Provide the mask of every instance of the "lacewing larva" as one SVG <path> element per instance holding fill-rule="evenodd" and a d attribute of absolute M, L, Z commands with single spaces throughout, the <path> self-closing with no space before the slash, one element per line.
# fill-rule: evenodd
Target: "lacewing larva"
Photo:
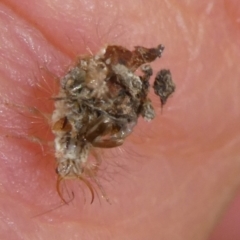
<path fill-rule="evenodd" d="M 148 97 L 150 85 L 149 81 L 152 74 L 152 70 L 149 64 L 162 55 L 164 48 L 161 44 L 155 48 L 148 48 L 137 46 L 131 51 L 121 46 L 109 45 L 95 55 L 80 57 L 75 64 L 60 81 L 60 88 L 59 93 L 55 99 L 55 109 L 52 115 L 52 130 L 55 136 L 55 156 L 57 163 L 57 167 L 56 171 L 58 175 L 57 189 L 60 196 L 64 202 L 59 186 L 62 180 L 73 178 L 82 180 L 90 189 L 93 202 L 94 196 L 94 192 L 91 184 L 97 173 L 101 162 L 97 157 L 94 164 L 88 161 L 88 157 L 93 148 L 111 148 L 119 146 L 123 144 L 125 139 L 130 135 L 140 116 L 142 116 L 145 120 L 150 121 L 156 116 L 151 101 Z M 160 98 L 162 107 L 175 89 L 169 70 L 161 70 L 156 77 L 153 86 L 155 92 Z M 101 185 L 95 181 L 102 192 L 102 196 L 106 196 Z M 135 73 L 139 67 L 143 74 L 139 76 Z"/>

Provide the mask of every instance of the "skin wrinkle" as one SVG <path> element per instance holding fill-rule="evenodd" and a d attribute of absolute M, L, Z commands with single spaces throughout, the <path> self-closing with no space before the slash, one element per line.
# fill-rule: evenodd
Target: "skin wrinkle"
<path fill-rule="evenodd" d="M 2 4 L 4 3 L 4 4 L 7 8 L 12 10 L 17 16 L 17 17 L 21 19 L 25 19 L 28 24 L 29 24 L 36 29 L 40 30 L 40 31 L 48 41 L 50 44 L 50 38 L 48 38 L 44 32 L 45 32 L 43 28 L 42 30 L 39 25 L 36 24 L 36 21 L 33 21 L 33 19 L 29 18 L 29 15 L 23 12 L 18 8 L 14 6 L 14 5 L 9 2 L 11 1 L 3 1 Z"/>
<path fill-rule="evenodd" d="M 188 132 L 189 122 L 182 124 L 185 129 L 181 130 L 182 136 L 181 138 L 178 135 L 182 126 L 180 125 L 178 120 L 183 118 L 183 114 L 181 111 L 186 109 L 188 110 L 185 116 L 185 119 L 188 120 L 189 112 L 192 114 L 192 109 L 196 111 L 196 119 L 195 122 L 201 121 L 199 115 L 197 115 L 203 111 L 204 108 L 207 108 L 207 100 L 206 103 L 200 111 L 196 109 L 190 108 L 194 105 L 189 101 L 189 104 L 184 107 L 182 104 L 180 108 L 178 101 L 182 99 L 183 102 L 187 100 L 184 98 L 184 94 L 178 94 L 181 93 L 181 84 L 187 84 L 183 86 L 186 88 L 186 93 L 191 89 L 189 86 L 194 86 L 194 84 L 201 81 L 204 82 L 204 76 L 207 76 L 202 74 L 202 72 L 199 73 L 201 75 L 200 79 L 194 78 L 193 77 L 196 77 L 193 70 L 189 72 L 188 79 L 183 83 L 185 75 L 180 71 L 175 70 L 175 79 L 181 79 L 181 82 L 177 84 L 179 91 L 171 100 L 168 106 L 164 109 L 163 116 L 160 115 L 157 117 L 159 119 L 158 123 L 153 123 L 153 128 L 158 125 L 161 125 L 159 132 L 161 133 L 161 136 L 155 137 L 155 143 L 153 140 L 149 140 L 151 144 L 156 144 L 157 148 L 163 149 L 165 152 L 166 161 L 168 162 L 172 176 L 175 176 L 174 180 L 177 183 L 183 183 L 182 180 L 185 180 L 185 174 L 187 177 L 189 172 L 192 173 L 196 168 L 193 168 L 194 164 L 201 164 L 202 168 L 209 167 L 209 174 L 212 174 L 212 172 L 215 167 L 214 162 L 224 162 L 223 159 L 229 156 L 229 153 L 233 150 L 227 150 L 223 148 L 221 149 L 222 152 L 226 151 L 225 156 L 220 155 L 218 159 L 213 159 L 207 153 L 209 149 L 214 148 L 215 143 L 211 143 L 211 141 L 203 142 L 203 138 L 206 137 L 204 133 L 198 134 L 196 138 L 192 138 L 196 134 L 196 128 L 194 127 L 194 119 L 192 123 L 189 120 L 190 124 L 193 124 L 190 126 L 191 131 Z M 169 192 L 164 196 L 164 189 L 161 188 L 164 187 L 164 180 L 169 181 L 168 177 L 164 177 L 161 169 L 165 164 L 160 164 L 155 166 L 151 162 L 158 162 L 151 159 L 151 161 L 147 161 L 148 164 L 145 165 L 149 167 L 147 173 L 145 168 L 143 170 L 134 176 L 135 179 L 139 181 L 142 179 L 150 179 L 144 182 L 141 182 L 142 185 L 139 187 L 138 192 L 140 194 L 136 194 L 141 197 L 138 197 L 139 203 L 138 206 L 140 207 L 141 198 L 149 199 L 149 195 L 153 195 L 151 190 L 152 187 L 155 191 L 153 191 L 159 201 L 159 204 L 148 205 L 151 202 L 145 201 L 147 203 L 144 207 L 149 212 L 149 215 L 153 216 L 156 220 L 153 220 L 150 227 L 147 222 L 145 226 L 146 228 L 148 227 L 151 230 L 151 236 L 157 236 L 159 240 L 158 234 L 163 234 L 161 236 L 165 236 L 166 239 L 169 237 L 169 233 L 164 232 L 160 233 L 156 229 L 154 221 L 158 221 L 160 216 L 160 219 L 165 218 L 165 223 L 161 224 L 161 229 L 165 229 L 173 228 L 172 226 L 177 226 L 177 228 L 174 228 L 174 231 L 178 232 L 175 234 L 175 239 L 179 239 L 179 232 L 184 240 L 188 236 L 188 239 L 193 239 L 194 232 L 202 232 L 202 229 L 210 229 L 210 227 L 206 225 L 210 222 L 205 223 L 205 228 L 202 227 L 203 225 L 199 224 L 199 230 L 192 230 L 185 234 L 184 231 L 191 226 L 191 219 L 185 222 L 185 218 L 182 218 L 182 214 L 184 211 L 188 210 L 189 215 L 191 215 L 191 212 L 195 212 L 193 210 L 196 209 L 196 205 L 194 205 L 195 198 L 192 195 L 192 191 L 187 194 L 186 192 L 186 198 L 190 198 L 187 200 L 193 204 L 192 208 L 187 209 L 184 207 L 184 201 L 183 194 L 181 204 L 179 203 L 178 198 L 176 199 L 176 195 L 171 196 L 172 190 L 168 190 Z M 99 216 L 104 215 L 104 212 L 110 212 L 114 207 L 111 206 L 102 206 L 100 211 L 95 209 L 94 206 L 90 206 L 89 210 L 87 204 L 83 210 L 84 217 L 82 217 L 83 221 L 79 221 L 80 216 L 69 223 L 72 227 L 67 230 L 67 233 L 65 232 L 63 233 L 66 224 L 59 222 L 59 228 L 53 229 L 53 224 L 56 223 L 56 218 L 60 215 L 66 216 L 65 210 L 66 208 L 63 208 L 53 212 L 49 215 L 47 215 L 40 219 L 36 219 L 35 222 L 37 225 L 43 224 L 45 225 L 42 229 L 45 231 L 45 239 L 48 238 L 47 231 L 51 232 L 53 236 L 54 234 L 58 234 L 59 231 L 58 229 L 61 228 L 61 237 L 64 239 L 64 236 L 70 236 L 69 234 L 84 229 L 79 227 L 79 223 L 86 223 L 86 228 L 88 232 L 92 232 L 91 228 L 88 229 L 87 225 L 93 223 L 91 217 L 86 215 L 87 212 L 90 216 L 91 212 L 90 208 L 93 208 L 94 215 L 94 224 L 99 225 Z M 199 157 L 199 159 L 194 158 L 193 150 L 189 152 L 193 152 L 189 155 L 188 153 L 186 157 L 186 150 L 190 151 L 187 149 L 187 143 L 190 148 L 194 147 L 190 145 L 195 141 L 196 144 L 198 144 L 198 148 L 203 151 L 202 158 Z M 212 188 L 209 186 L 208 191 L 204 192 L 207 186 L 207 174 L 205 178 L 201 179 L 201 174 L 199 174 L 198 186 L 201 187 L 203 194 L 205 194 L 205 200 L 208 200 L 210 195 L 208 191 L 211 192 Z M 174 46 L 172 46 L 170 41 L 162 41 L 167 43 L 167 51 L 163 59 L 159 63 L 160 66 L 170 60 L 165 61 L 165 57 L 171 59 L 171 55 L 174 51 L 177 51 L 177 49 L 174 49 Z M 136 203 L 136 200 L 134 196 L 128 197 L 127 203 L 122 202 L 120 204 L 122 204 L 120 208 L 122 212 L 119 213 L 120 217 L 117 216 L 119 222 L 121 218 L 120 217 L 125 217 L 124 213 L 126 205 L 130 205 Z M 227 200 L 222 198 L 221 202 L 218 201 L 219 198 L 212 198 L 212 203 L 209 203 L 208 212 L 213 212 L 218 210 L 215 210 L 214 203 L 219 206 L 216 209 L 220 209 L 220 206 L 223 206 Z M 165 128 L 171 128 L 171 123 L 169 127 L 164 121 L 173 121 L 171 117 L 176 115 L 176 118 L 174 119 L 174 124 L 176 125 L 175 131 L 169 132 L 166 130 L 164 134 Z M 236 173 L 229 171 L 229 176 L 231 176 L 230 173 L 233 173 L 232 180 L 227 185 L 232 186 L 234 182 L 238 187 L 238 182 L 235 177 L 240 174 L 238 173 L 238 167 L 235 168 Z M 166 148 L 164 149 L 164 143 L 172 144 L 172 141 L 175 141 L 174 152 L 169 153 Z M 177 62 L 186 57 L 186 55 L 180 55 L 178 59 L 175 58 L 175 55 L 172 55 L 173 66 L 170 68 L 177 69 L 177 68 L 174 62 Z M 135 229 L 129 230 L 129 227 L 124 226 L 125 233 L 132 234 L 132 236 L 137 239 L 137 232 L 133 232 Z M 216 215 L 214 214 L 209 215 L 205 210 L 202 214 L 206 214 L 206 218 L 211 218 L 211 224 L 216 220 Z M 164 214 L 164 209 L 169 208 L 168 213 L 170 212 L 172 221 L 175 219 L 179 220 L 177 222 L 171 222 L 167 215 Z M 112 237 L 120 239 L 119 227 L 114 229 L 115 231 Z M 216 121 L 216 125 L 219 127 L 216 127 L 212 131 L 209 131 L 209 138 L 212 139 L 219 136 L 213 136 L 211 133 L 214 130 L 219 129 L 219 133 L 221 130 Z M 164 206 L 162 206 L 162 201 L 166 200 L 168 196 L 170 200 L 174 201 L 175 205 L 167 204 L 167 200 Z M 191 174 L 192 184 L 191 187 L 196 187 L 196 178 L 194 174 Z M 50 170 L 45 177 L 47 180 L 48 185 L 52 180 L 47 177 L 54 174 Z M 209 117 L 209 125 L 210 125 L 210 120 L 213 115 L 208 116 L 211 112 L 211 109 L 208 108 L 205 113 L 207 115 L 206 117 Z M 141 192 L 140 189 L 149 189 L 146 196 L 141 196 Z M 145 146 L 145 142 L 140 146 L 143 147 L 149 148 L 153 151 L 155 148 L 154 146 L 148 146 L 148 144 Z M 49 221 L 51 221 L 51 218 L 54 219 L 52 225 L 45 224 L 46 219 L 50 218 Z M 196 93 L 196 100 L 195 103 L 197 103 L 197 100 L 200 99 L 202 95 L 197 95 L 197 91 L 192 94 L 193 96 Z M 169 113 L 169 108 L 178 104 L 178 112 L 176 112 L 176 107 L 173 107 L 172 112 Z M 195 223 L 199 223 L 201 219 L 199 219 L 199 216 L 192 215 L 192 217 L 196 218 Z M 178 141 L 186 141 L 184 145 L 180 145 L 182 149 L 178 149 L 179 145 Z M 218 176 L 216 172 L 213 187 L 217 184 Z M 19 232 L 22 231 L 27 238 L 28 236 L 26 230 L 19 228 Z M 234 133 L 232 130 L 227 139 L 229 139 L 234 136 L 237 132 Z M 175 208 L 178 203 L 182 211 L 179 213 L 176 213 L 178 208 Z M 212 159 L 212 165 L 204 165 L 209 159 Z M 154 176 L 149 176 L 152 172 L 151 168 L 157 170 Z M 226 195 L 232 195 L 235 189 L 229 188 L 229 194 Z M 232 123 L 235 123 L 237 115 L 233 115 Z M 220 164 L 217 166 L 224 171 L 225 166 Z M 232 97 L 228 98 L 228 105 L 232 103 Z M 27 203 L 19 206 L 24 209 L 24 206 L 28 209 Z M 228 189 L 225 185 L 225 183 L 219 179 L 220 186 L 222 184 Z M 40 199 L 37 199 L 35 201 L 37 205 L 37 202 L 41 203 L 42 200 L 40 200 L 42 197 L 40 196 Z M 182 194 L 187 190 L 183 186 L 181 190 Z M 199 87 L 203 87 L 203 90 L 209 85 L 199 85 Z M 197 195 L 197 192 L 195 193 L 196 198 L 201 199 L 201 195 Z M 115 216 L 112 214 L 112 218 L 110 218 L 110 222 L 113 222 Z M 69 212 L 68 219 L 71 219 L 72 217 L 71 215 L 73 212 Z M 176 160 L 169 161 L 169 155 Z M 133 38 L 132 40 L 129 40 L 129 44 L 134 44 Z M 75 207 L 79 208 L 79 204 L 73 203 Z M 233 147 L 237 153 L 239 152 L 236 150 L 237 143 Z M 181 66 L 183 69 L 186 69 L 185 63 Z M 231 162 L 229 163 L 229 170 L 231 170 L 231 164 L 234 164 Z M 219 186 L 219 193 L 224 189 Z M 223 136 L 226 136 L 227 126 L 226 131 L 222 133 Z M 221 139 L 222 145 L 219 146 L 224 146 L 223 138 Z M 216 83 L 219 83 L 221 80 L 219 75 L 219 81 L 216 80 Z M 51 194 L 46 194 L 50 199 L 52 195 Z M 129 189 L 135 189 L 134 184 Z M 201 212 L 201 205 L 199 204 L 199 212 Z M 22 210 L 22 216 L 28 217 L 24 215 L 24 210 Z M 229 97 L 226 89 L 225 96 Z M 217 120 L 221 122 L 221 118 L 217 117 Z M 35 229 L 35 225 L 31 225 L 32 229 Z M 130 211 L 129 216 L 135 213 Z M 211 93 L 205 95 L 206 99 Z M 151 188 L 149 187 L 149 183 L 155 183 L 151 185 Z M 186 184 L 185 186 L 188 186 L 187 183 L 191 182 L 190 179 Z M 17 208 L 15 210 L 17 214 L 19 210 Z M 134 226 L 140 226 L 136 222 Z M 182 170 L 183 165 L 187 168 Z M 211 56 L 207 59 L 211 61 Z M 175 213 L 172 212 L 171 209 L 174 209 Z M 78 235 L 85 236 L 85 234 L 79 234 Z M 147 128 L 147 125 L 141 125 Z M 185 228 L 182 225 L 182 223 L 185 224 Z M 101 236 L 104 239 L 104 233 Z M 138 150 L 143 152 L 144 149 Z M 206 236 L 205 230 L 203 234 Z M 182 60 L 182 63 L 187 60 Z M 189 84 L 191 79 L 192 84 Z M 222 98 L 217 98 L 216 101 Z M 118 185 L 113 185 L 116 188 Z M 159 197 L 158 194 L 164 197 Z M 48 199 L 45 200 L 48 204 Z M 129 239 L 134 239 L 128 236 Z M 211 107 L 212 102 L 209 103 Z M 183 47 L 180 43 L 179 46 Z M 121 185 L 124 184 L 120 181 Z M 194 63 L 191 63 L 191 67 Z M 192 96 L 188 97 L 192 99 Z M 199 152 L 195 150 L 197 154 Z M 165 175 L 169 175 L 166 172 Z M 107 224 L 107 218 L 105 220 Z M 81 210 L 78 209 L 79 213 Z M 121 237 L 124 238 L 123 234 Z M 170 119 L 165 119 L 165 117 Z M 49 166 L 49 168 L 54 166 Z M 41 187 L 44 188 L 45 185 Z M 188 61 L 187 64 L 190 64 Z M 231 79 L 234 81 L 234 78 Z M 229 90 L 232 89 L 229 87 Z M 204 130 L 204 127 L 201 130 Z M 18 185 L 21 186 L 21 183 Z M 161 192 L 158 191 L 161 189 Z M 128 222 L 131 224 L 131 221 Z M 222 102 L 220 101 L 220 105 Z M 195 145 L 195 149 L 197 149 Z M 5 151 L 5 149 L 1 149 Z M 176 162 L 176 166 L 174 161 Z M 177 185 L 175 185 L 177 189 Z M 38 194 L 40 194 L 40 190 Z M 129 38 L 128 36 L 126 38 Z M 175 40 L 173 42 L 178 40 Z M 74 48 L 74 46 L 71 47 Z M 158 163 L 161 163 L 160 161 Z M 161 171 L 158 171 L 160 169 Z"/>
<path fill-rule="evenodd" d="M 55 46 L 53 47 L 59 50 L 64 54 L 70 57 L 72 57 L 73 53 L 68 50 L 61 42 L 62 41 L 56 41 L 56 40 L 51 33 L 45 30 L 45 27 L 40 24 L 38 24 L 38 22 L 34 16 L 29 15 L 27 11 L 25 9 L 25 11 L 20 8 L 19 8 L 13 4 L 9 1 L 3 1 L 4 4 L 10 9 L 21 19 L 25 19 L 26 22 L 35 29 L 39 31 L 50 45 Z"/>
<path fill-rule="evenodd" d="M 122 28 L 118 23 L 119 16 L 118 15 L 118 7 L 117 10 L 111 12 L 113 20 L 111 18 L 111 26 L 107 28 L 107 33 L 105 28 L 101 28 L 101 34 L 99 33 L 99 29 L 100 24 L 105 17 L 104 14 L 102 17 L 94 19 L 92 18 L 90 13 L 86 15 L 88 16 L 84 22 L 80 21 L 76 19 L 75 25 L 77 26 L 75 32 L 77 31 L 79 33 L 78 37 L 78 41 L 74 40 L 67 29 L 65 34 L 62 30 L 59 34 L 57 28 L 53 35 L 53 30 L 48 28 L 46 25 L 40 23 L 39 18 L 36 18 L 36 15 L 40 15 L 39 17 L 46 22 L 48 18 L 42 18 L 41 13 L 43 7 L 39 6 L 39 13 L 37 12 L 32 13 L 28 11 L 28 8 L 24 7 L 24 4 L 17 6 L 15 1 L 6 0 L 8 1 L 4 1 L 5 4 L 22 18 L 27 20 L 27 22 L 31 24 L 31 26 L 39 30 L 47 41 L 49 43 L 53 46 L 72 59 L 76 57 L 76 52 L 87 52 L 83 46 L 92 45 L 90 50 L 98 50 L 100 44 L 104 44 L 107 42 L 104 36 L 110 36 L 111 33 L 116 27 L 118 31 L 115 39 L 121 37 L 122 32 L 119 26 Z M 68 19 L 69 17 L 68 15 L 64 16 L 64 12 L 62 8 L 58 11 L 52 10 L 51 14 L 56 15 L 52 20 L 56 22 L 56 26 L 61 19 L 61 18 Z M 90 36 L 88 32 L 94 32 L 88 30 L 91 29 L 90 23 L 95 22 L 96 28 L 94 36 Z M 90 38 L 95 40 L 89 42 Z M 81 14 L 81 19 L 84 18 Z M 59 41 L 60 38 L 63 41 Z M 78 49 L 79 45 L 81 49 Z M 63 13 L 63 16 L 60 14 Z M 104 22 L 102 25 L 104 26 Z"/>

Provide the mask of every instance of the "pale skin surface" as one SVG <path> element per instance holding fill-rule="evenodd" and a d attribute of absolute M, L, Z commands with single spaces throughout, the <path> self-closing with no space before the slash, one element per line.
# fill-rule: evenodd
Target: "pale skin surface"
<path fill-rule="evenodd" d="M 1 83 L 0 88 L 1 98 L 20 105 L 36 107 L 45 113 L 51 113 L 53 102 L 48 99 L 55 92 L 48 89 L 47 81 L 51 87 L 56 85 L 48 70 L 57 76 L 61 76 L 76 56 L 88 52 L 87 48 L 95 52 L 105 44 L 120 44 L 130 48 L 136 45 L 152 47 L 161 43 L 167 46 L 162 59 L 156 61 L 153 65 L 155 71 L 161 68 L 170 68 L 177 87 L 176 93 L 169 101 L 161 114 L 158 99 L 154 98 L 157 116 L 151 124 L 140 121 L 133 134 L 126 142 L 122 152 L 110 151 L 103 164 L 108 165 L 108 171 L 117 173 L 110 175 L 107 181 L 102 180 L 102 184 L 112 202 L 110 206 L 103 198 L 100 205 L 97 197 L 91 206 L 89 192 L 84 187 L 86 200 L 85 205 L 83 192 L 80 187 L 74 190 L 75 198 L 69 205 L 53 210 L 61 203 L 55 189 L 56 178 L 54 157 L 49 147 L 44 146 L 44 157 L 40 145 L 21 138 L 21 136 L 39 136 L 47 142 L 53 139 L 48 126 L 41 117 L 36 121 L 37 114 L 17 114 L 14 107 L 10 110 L 1 104 L 2 135 L 7 134 L 12 138 L 1 137 L 0 186 L 0 239 L 105 239 L 122 239 L 141 240 L 145 239 L 198 240 L 206 239 L 230 202 L 234 197 L 239 187 L 240 179 L 240 137 L 239 119 L 240 87 L 239 74 L 240 40 L 239 7 L 232 1 L 203 1 L 189 4 L 189 1 L 149 1 L 145 5 L 144 1 L 136 0 L 126 3 L 122 1 L 90 1 L 64 0 L 50 1 L 2 0 L 0 6 L 0 73 Z M 32 120 L 41 123 L 31 125 Z M 33 216 L 44 213 L 37 217 Z"/>

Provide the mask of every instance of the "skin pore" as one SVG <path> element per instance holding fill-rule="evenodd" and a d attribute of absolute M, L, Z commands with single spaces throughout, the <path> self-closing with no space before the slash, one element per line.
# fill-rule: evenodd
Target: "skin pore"
<path fill-rule="evenodd" d="M 169 239 L 174 240 L 207 239 L 227 207 L 238 191 L 240 180 L 240 148 L 239 108 L 240 70 L 238 65 L 240 54 L 239 7 L 231 1 L 203 1 L 189 4 L 189 1 L 164 1 L 152 0 L 147 2 L 139 0 L 127 1 L 62 0 L 52 1 L 2 0 L 0 4 L 0 70 L 1 118 L 0 205 L 0 239 L 112 239 L 116 240 L 125 239 Z M 89 203 L 90 195 L 86 188 L 81 184 L 64 187 L 71 192 L 64 194 L 71 200 L 73 187 L 74 199 L 67 205 L 54 209 L 61 204 L 56 188 L 55 160 L 49 144 L 53 139 L 47 122 L 53 108 L 53 103 L 50 99 L 57 91 L 56 76 L 62 76 L 78 55 L 94 53 L 107 43 L 119 44 L 131 49 L 135 46 L 155 47 L 160 43 L 166 46 L 163 56 L 152 64 L 155 73 L 161 68 L 170 68 L 176 85 L 176 92 L 161 112 L 159 100 L 155 97 L 152 101 L 158 115 L 150 124 L 140 120 L 134 132 L 126 141 L 123 148 L 103 152 L 103 167 L 99 179 L 111 201 L 111 205 L 103 199 L 98 200 L 97 195 L 93 205 Z M 36 136 L 44 140 L 46 144 L 30 141 L 26 139 Z M 36 107 L 41 112 L 27 111 L 27 107 Z M 6 101 L 20 106 L 6 106 Z"/>

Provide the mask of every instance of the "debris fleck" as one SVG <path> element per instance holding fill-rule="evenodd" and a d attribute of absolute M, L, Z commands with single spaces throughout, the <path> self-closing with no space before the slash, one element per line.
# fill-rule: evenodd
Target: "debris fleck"
<path fill-rule="evenodd" d="M 161 56 L 164 49 L 163 45 L 160 45 L 155 48 L 148 48 L 137 46 L 131 51 L 121 46 L 110 45 L 104 48 L 97 54 L 79 58 L 75 64 L 60 81 L 60 90 L 58 95 L 55 99 L 55 109 L 52 116 L 52 130 L 55 136 L 55 155 L 57 163 L 57 167 L 56 171 L 58 175 L 57 191 L 64 202 L 59 187 L 60 182 L 65 179 L 74 178 L 82 180 L 90 189 L 93 202 L 94 196 L 94 192 L 91 184 L 92 180 L 100 188 L 103 197 L 107 198 L 101 186 L 95 177 L 101 162 L 96 156 L 95 163 L 89 163 L 88 158 L 90 152 L 95 148 L 111 148 L 119 146 L 123 144 L 125 139 L 132 133 L 134 127 L 140 115 L 146 120 L 151 121 L 155 116 L 154 109 L 148 96 L 150 84 L 149 80 L 153 73 L 149 63 Z M 170 94 L 174 91 L 175 87 L 169 70 L 161 70 L 157 75 L 154 84 L 155 93 L 160 96 L 161 104 L 165 104 Z M 134 73 L 141 66 L 142 75 L 139 76 Z"/>
<path fill-rule="evenodd" d="M 163 69 L 159 71 L 156 76 L 153 87 L 154 89 L 155 94 L 159 96 L 160 98 L 161 104 L 163 108 L 163 104 L 164 106 L 166 102 L 169 97 L 175 90 L 175 85 L 173 81 L 172 80 L 171 73 L 169 70 Z"/>

